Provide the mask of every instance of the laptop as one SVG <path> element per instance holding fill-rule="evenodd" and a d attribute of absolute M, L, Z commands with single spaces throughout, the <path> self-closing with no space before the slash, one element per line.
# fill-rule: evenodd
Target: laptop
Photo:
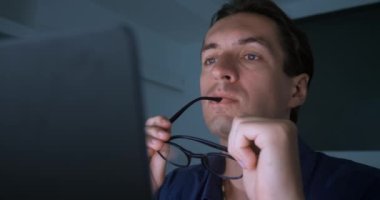
<path fill-rule="evenodd" d="M 144 137 L 142 101 L 135 40 L 130 30 L 125 25 L 84 31 L 77 31 L 70 33 L 49 34 L 31 38 L 6 41 L 0 43 L 0 199 L 50 199 L 152 199 L 149 181 L 149 174 Z"/>

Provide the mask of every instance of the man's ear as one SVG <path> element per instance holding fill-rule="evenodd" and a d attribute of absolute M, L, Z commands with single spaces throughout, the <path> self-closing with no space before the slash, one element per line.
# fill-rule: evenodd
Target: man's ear
<path fill-rule="evenodd" d="M 292 91 L 291 98 L 289 102 L 289 107 L 294 108 L 300 106 L 305 102 L 307 95 L 308 91 L 308 87 L 309 77 L 307 74 L 304 73 L 293 77 L 292 78 Z"/>

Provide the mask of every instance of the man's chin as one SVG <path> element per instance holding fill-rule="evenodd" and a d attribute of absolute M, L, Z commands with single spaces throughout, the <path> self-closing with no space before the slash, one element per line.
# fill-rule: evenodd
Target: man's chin
<path fill-rule="evenodd" d="M 229 117 L 217 117 L 211 120 L 212 121 L 207 122 L 207 125 L 211 133 L 212 133 L 219 137 L 226 139 L 228 139 L 228 136 L 231 129 L 232 125 L 233 118 Z"/>

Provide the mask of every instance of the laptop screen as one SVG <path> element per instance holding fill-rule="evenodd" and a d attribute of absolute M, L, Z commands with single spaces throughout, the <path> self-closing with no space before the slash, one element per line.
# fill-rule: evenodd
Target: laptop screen
<path fill-rule="evenodd" d="M 136 48 L 131 31 L 125 27 L 113 27 L 89 31 L 41 36 L 32 38 L 1 42 L 0 44 L 0 199 L 128 199 L 133 196 L 139 199 L 151 199 L 143 126 L 143 116 Z"/>

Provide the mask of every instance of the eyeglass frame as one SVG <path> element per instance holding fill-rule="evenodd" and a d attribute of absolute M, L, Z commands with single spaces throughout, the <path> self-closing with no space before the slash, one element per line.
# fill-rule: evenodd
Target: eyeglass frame
<path fill-rule="evenodd" d="M 184 135 L 175 135 L 170 137 L 168 141 L 164 142 L 174 146 L 180 150 L 186 155 L 187 161 L 187 165 L 182 165 L 172 162 L 162 155 L 160 151 L 157 152 L 162 158 L 171 164 L 177 167 L 183 167 L 181 168 L 188 167 L 191 163 L 191 158 L 197 158 L 201 160 L 202 166 L 213 174 L 223 179 L 239 179 L 243 177 L 243 173 L 239 176 L 233 177 L 235 176 L 225 176 L 218 173 L 211 169 L 208 165 L 208 156 L 219 156 L 231 159 L 236 161 L 232 156 L 228 154 L 228 150 L 226 146 L 221 145 L 204 139 L 192 136 Z M 194 153 L 173 142 L 171 142 L 176 139 L 187 139 L 193 141 L 195 141 L 214 148 L 224 152 L 212 152 L 204 154 Z M 200 100 L 209 100 L 219 102 L 223 99 L 219 97 L 199 97 L 189 102 L 189 103 L 184 106 L 169 119 L 170 122 L 173 123 L 182 115 L 184 111 L 188 109 L 191 105 Z"/>

